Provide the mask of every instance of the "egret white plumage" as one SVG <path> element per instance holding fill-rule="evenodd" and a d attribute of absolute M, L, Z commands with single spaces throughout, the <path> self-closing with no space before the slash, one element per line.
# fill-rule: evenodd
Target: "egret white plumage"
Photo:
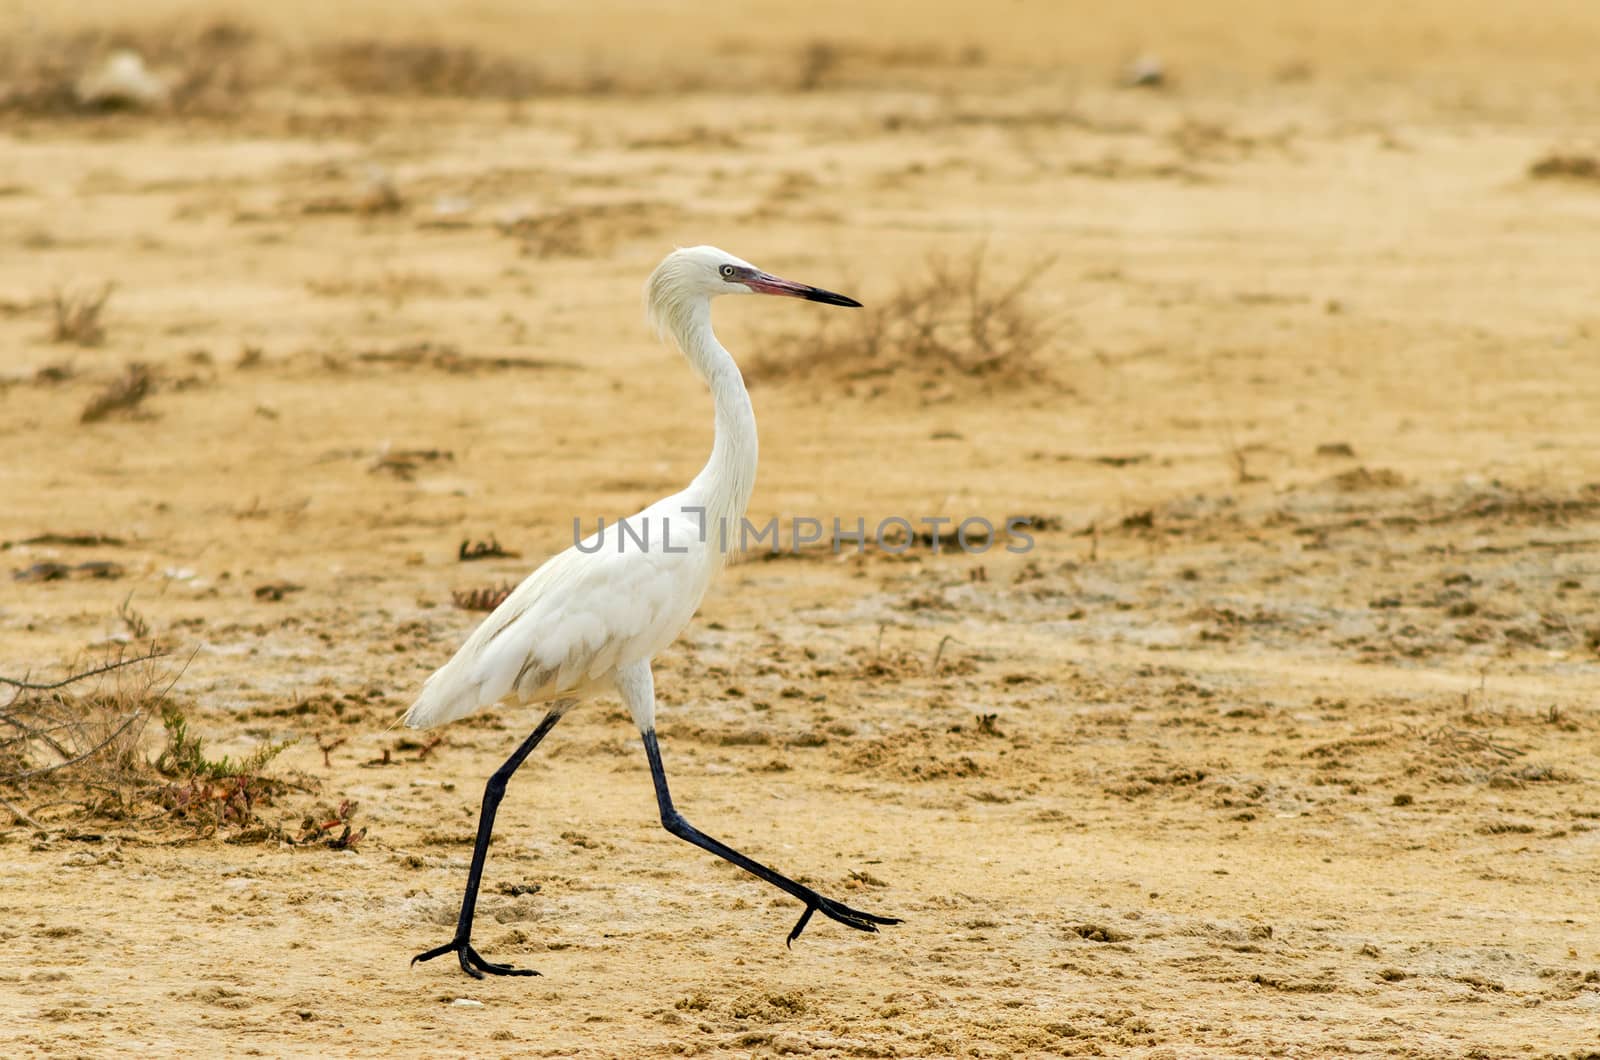
<path fill-rule="evenodd" d="M 668 831 L 746 870 L 803 902 L 806 908 L 787 937 L 791 945 L 816 912 L 866 933 L 900 921 L 855 910 L 768 868 L 692 827 L 672 805 L 655 730 L 655 699 L 651 662 L 688 624 L 736 538 L 755 482 L 758 437 L 751 403 L 738 366 L 711 330 L 710 300 L 718 295 L 755 293 L 795 297 L 837 306 L 860 307 L 855 299 L 774 277 L 719 249 L 703 246 L 678 250 L 664 258 L 646 283 L 646 312 L 660 334 L 673 339 L 714 395 L 715 432 L 711 458 L 687 488 L 603 529 L 545 562 L 484 620 L 449 661 L 429 678 L 403 721 L 416 729 L 439 725 L 496 704 L 546 703 L 544 718 L 486 784 L 470 868 L 455 935 L 450 942 L 417 955 L 413 963 L 454 952 L 467 974 L 532 975 L 537 972 L 487 961 L 470 945 L 473 916 L 496 812 L 510 777 L 565 713 L 582 700 L 614 692 L 623 700 L 642 736 L 663 824 Z"/>

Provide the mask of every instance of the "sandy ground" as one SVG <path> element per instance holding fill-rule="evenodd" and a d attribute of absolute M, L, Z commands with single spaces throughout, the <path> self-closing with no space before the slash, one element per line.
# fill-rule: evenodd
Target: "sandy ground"
<path fill-rule="evenodd" d="M 1590 1056 L 1600 1049 L 1600 792 L 1596 785 L 1600 624 L 1600 180 L 1530 176 L 1539 159 L 1600 148 L 1594 4 L 1278 4 L 966 5 L 745 4 L 692 15 L 666 5 L 354 4 L 336 25 L 293 0 L 269 10 L 156 3 L 124 34 L 190 93 L 163 111 L 86 116 L 13 94 L 0 135 L 0 510 L 0 674 L 47 673 L 132 635 L 123 602 L 188 664 L 174 693 L 215 754 L 297 739 L 273 767 L 304 782 L 260 813 L 291 831 L 310 809 L 354 799 L 368 837 L 353 852 L 91 817 L 30 787 L 0 823 L 0 1038 L 12 1055 L 185 1055 Z M 980 246 L 1001 281 L 1040 270 L 1026 304 L 1055 329 L 1027 369 L 997 378 L 929 377 L 917 362 L 764 371 L 753 387 L 764 452 L 752 517 L 1045 517 L 1032 551 L 754 559 L 730 569 L 658 669 L 662 741 L 680 807 L 702 828 L 853 904 L 906 921 L 874 937 L 818 921 L 786 951 L 795 903 L 660 830 L 640 742 L 614 702 L 570 715 L 516 778 L 497 827 L 475 937 L 486 956 L 540 969 L 544 978 L 473 982 L 447 961 L 406 965 L 452 930 L 482 781 L 535 720 L 511 709 L 450 726 L 431 750 L 388 726 L 479 618 L 451 595 L 513 579 L 571 540 L 571 518 L 617 517 L 687 481 L 710 446 L 709 398 L 641 323 L 639 284 L 670 247 L 719 244 L 776 272 L 882 302 L 935 255 L 962 262 Z M 73 35 L 122 5 L 7 5 L 10 74 L 116 43 Z M 736 354 L 796 357 L 822 307 L 750 299 L 718 306 L 719 332 Z M 52 341 L 50 295 L 115 282 L 98 345 Z M 134 362 L 149 366 L 154 387 L 138 408 L 83 425 L 79 413 Z M 35 563 L 117 563 L 117 579 L 13 580 Z M 1118 71 L 1143 49 L 1167 64 L 1165 89 L 1119 88 Z M 521 557 L 459 563 L 458 544 L 491 536 Z M 122 545 L 17 544 L 50 532 L 114 534 Z M 223 18 L 245 18 L 251 34 L 202 33 Z"/>

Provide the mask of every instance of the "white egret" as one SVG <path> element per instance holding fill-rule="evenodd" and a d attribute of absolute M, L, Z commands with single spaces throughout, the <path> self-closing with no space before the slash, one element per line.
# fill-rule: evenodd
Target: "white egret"
<path fill-rule="evenodd" d="M 614 692 L 620 696 L 641 733 L 665 829 L 747 871 L 802 901 L 806 907 L 787 939 L 792 944 L 816 912 L 863 932 L 900 921 L 851 909 L 751 859 L 694 828 L 672 805 L 656 735 L 652 659 L 686 627 L 738 536 L 757 469 L 757 433 L 752 407 L 739 368 L 711 330 L 710 300 L 717 295 L 755 293 L 795 297 L 837 306 L 859 307 L 854 299 L 774 277 L 717 248 L 702 246 L 674 251 L 663 260 L 646 283 L 647 314 L 659 333 L 671 336 L 714 395 L 715 439 L 709 461 L 686 489 L 592 535 L 545 562 L 484 620 L 452 658 L 429 678 L 403 721 L 416 729 L 439 725 L 496 704 L 548 703 L 545 717 L 487 782 L 464 896 L 453 940 L 414 957 L 413 963 L 454 952 L 467 974 L 531 975 L 537 972 L 487 961 L 470 945 L 474 911 L 496 812 L 510 777 L 566 712 L 582 700 Z"/>

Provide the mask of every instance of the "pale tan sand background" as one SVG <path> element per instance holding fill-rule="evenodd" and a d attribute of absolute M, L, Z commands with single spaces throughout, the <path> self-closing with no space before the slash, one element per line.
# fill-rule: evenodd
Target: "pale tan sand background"
<path fill-rule="evenodd" d="M 842 3 L 150 3 L 0 4 L 0 540 L 97 531 L 122 546 L 15 545 L 0 554 L 0 675 L 50 674 L 132 636 L 123 603 L 187 665 L 173 694 L 215 755 L 297 738 L 271 768 L 304 779 L 259 815 L 293 837 L 303 814 L 350 799 L 368 834 L 353 852 L 90 814 L 31 788 L 0 821 L 0 1037 L 13 1054 L 1005 1056 L 1582 1056 L 1600 1048 L 1600 794 L 1596 788 L 1600 514 L 1600 179 L 1536 175 L 1538 162 L 1600 153 L 1600 6 L 1587 2 Z M 808 557 L 734 566 L 658 669 L 662 742 L 680 806 L 703 829 L 854 904 L 907 921 L 875 937 L 819 920 L 787 951 L 795 903 L 660 830 L 640 742 L 614 703 L 570 715 L 515 779 L 497 826 L 475 938 L 487 956 L 541 969 L 544 978 L 473 982 L 448 961 L 406 966 L 452 930 L 482 782 L 535 720 L 508 710 L 449 727 L 430 752 L 388 726 L 478 619 L 450 594 L 513 580 L 571 539 L 571 517 L 620 516 L 687 481 L 710 446 L 710 398 L 641 322 L 639 285 L 664 251 L 700 241 L 881 306 L 938 258 L 962 264 L 980 247 L 996 285 L 1040 271 L 1024 300 L 1049 337 L 995 374 L 933 373 L 911 358 L 807 360 L 806 334 L 830 308 L 750 298 L 718 304 L 719 333 L 752 372 L 763 457 L 752 517 L 1048 516 L 1031 554 Z M 82 114 L 63 85 L 119 47 L 132 45 L 174 93 L 155 111 Z M 96 346 L 52 341 L 51 295 L 114 283 Z M 137 408 L 83 425 L 80 411 L 133 363 L 149 366 L 154 388 Z M 12 580 L 34 563 L 119 563 L 120 579 Z M 493 535 L 521 557 L 460 564 L 456 546 Z M 1139 55 L 1159 58 L 1165 86 L 1121 84 Z"/>

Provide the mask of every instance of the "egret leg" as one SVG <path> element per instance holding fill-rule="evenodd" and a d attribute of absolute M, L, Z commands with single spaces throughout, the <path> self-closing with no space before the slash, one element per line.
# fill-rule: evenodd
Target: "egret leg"
<path fill-rule="evenodd" d="M 899 918 L 884 917 L 859 911 L 823 896 L 814 890 L 780 874 L 701 832 L 689 823 L 673 806 L 662 762 L 655 732 L 651 730 L 642 734 L 657 797 L 663 826 L 672 834 L 708 851 L 804 902 L 805 910 L 787 937 L 786 945 L 790 945 L 803 931 L 814 913 L 818 912 L 849 927 L 866 932 L 877 932 L 877 925 L 893 925 L 901 922 Z"/>
<path fill-rule="evenodd" d="M 456 952 L 462 969 L 475 978 L 483 978 L 483 974 L 524 976 L 539 975 L 537 971 L 491 962 L 480 956 L 469 943 L 480 884 L 497 810 L 510 778 L 571 705 L 562 704 L 550 710 L 530 735 L 489 779 L 485 789 L 471 864 L 455 935 L 450 942 L 415 956 L 411 963 L 424 962 L 447 953 Z"/>

